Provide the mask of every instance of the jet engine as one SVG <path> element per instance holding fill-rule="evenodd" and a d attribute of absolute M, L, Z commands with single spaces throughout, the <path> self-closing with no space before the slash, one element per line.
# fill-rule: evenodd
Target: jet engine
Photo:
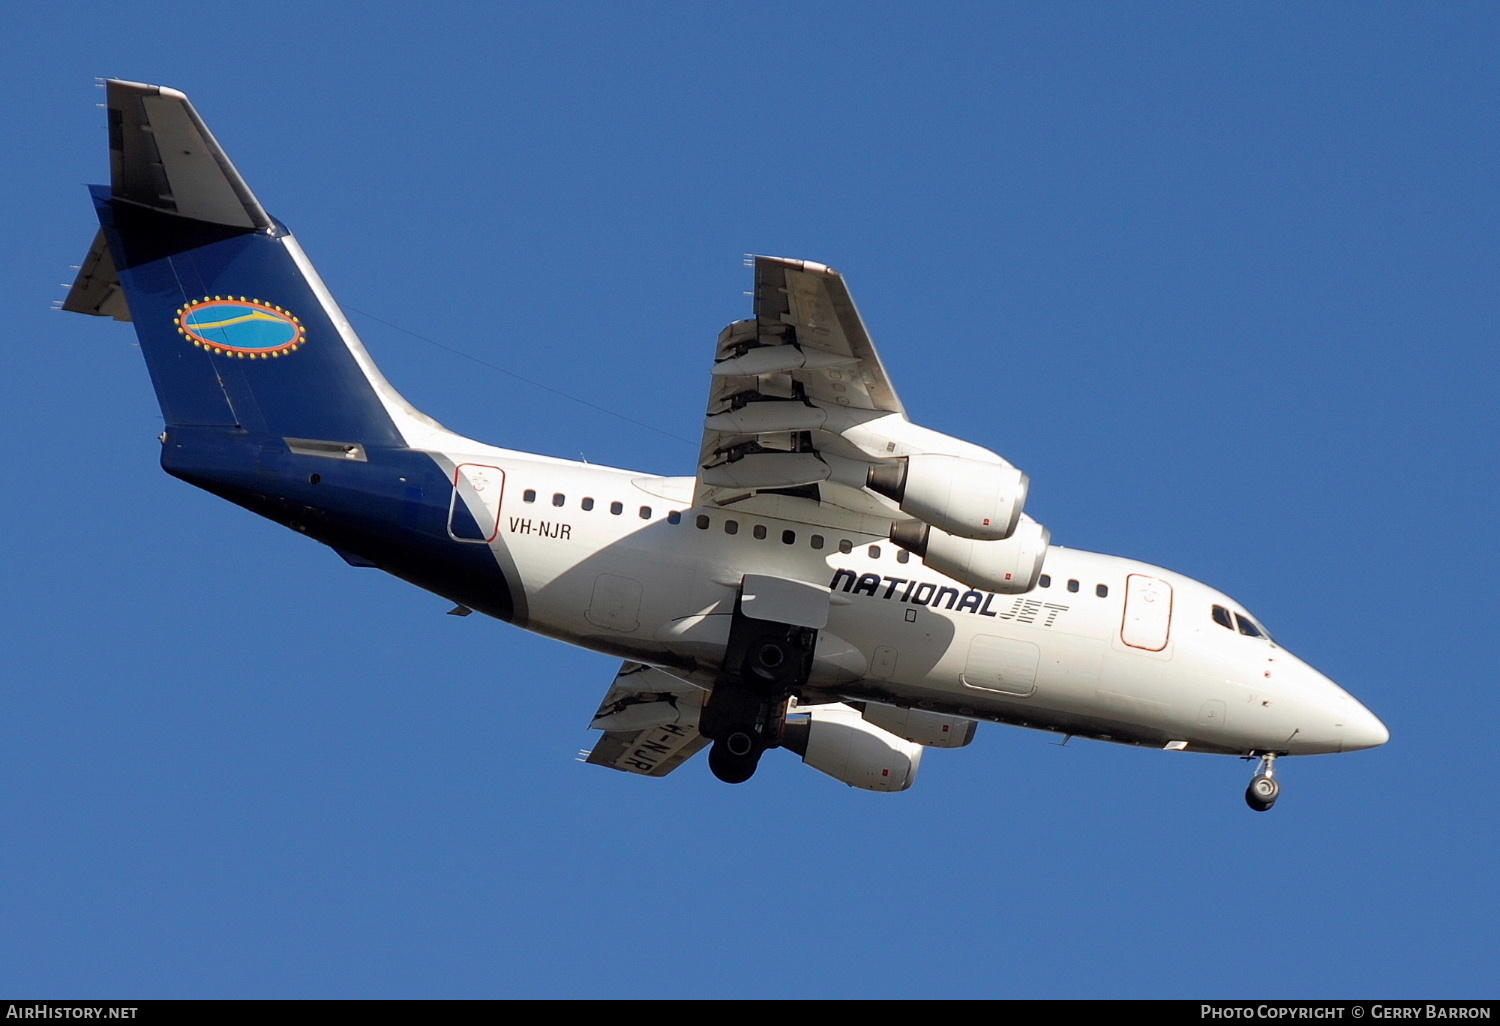
<path fill-rule="evenodd" d="M 1004 461 L 992 463 L 955 456 L 935 454 L 918 454 L 878 465 L 869 471 L 868 488 L 897 502 L 902 511 L 949 534 L 963 538 L 993 540 L 1007 539 L 1017 527 L 1029 491 L 1029 477 Z"/>
<path fill-rule="evenodd" d="M 920 765 L 923 749 L 922 745 L 904 740 L 865 720 L 857 710 L 842 704 L 799 708 L 783 727 L 782 745 L 802 756 L 804 763 L 851 786 L 878 792 L 898 792 L 909 788 L 915 780 Z"/>
<path fill-rule="evenodd" d="M 1009 594 L 1025 592 L 1033 588 L 1041 572 L 1051 534 L 1033 519 L 1023 514 L 1014 532 L 1007 539 L 991 541 L 959 537 L 919 521 L 905 521 L 892 524 L 890 538 L 894 543 L 920 556 L 925 566 L 974 588 Z"/>
<path fill-rule="evenodd" d="M 966 746 L 973 740 L 978 725 L 977 721 L 962 717 L 949 716 L 921 710 L 869 703 L 861 711 L 865 720 L 900 738 L 928 747 L 957 748 Z"/>

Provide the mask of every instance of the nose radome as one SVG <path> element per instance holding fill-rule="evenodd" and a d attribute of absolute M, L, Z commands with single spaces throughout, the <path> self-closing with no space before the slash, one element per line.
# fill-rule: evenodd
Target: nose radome
<path fill-rule="evenodd" d="M 1341 748 L 1344 752 L 1378 747 L 1387 743 L 1390 737 L 1389 731 L 1382 721 L 1367 709 L 1360 707 L 1359 715 L 1350 717 L 1344 728 Z"/>
<path fill-rule="evenodd" d="M 1306 689 L 1305 693 L 1318 696 L 1313 701 L 1325 717 L 1322 721 L 1330 730 L 1325 737 L 1315 730 L 1309 731 L 1320 742 L 1332 742 L 1328 747 L 1318 749 L 1325 752 L 1346 752 L 1378 747 L 1388 742 L 1390 734 L 1384 723 L 1346 690 L 1311 666 L 1292 657 L 1298 682 Z"/>

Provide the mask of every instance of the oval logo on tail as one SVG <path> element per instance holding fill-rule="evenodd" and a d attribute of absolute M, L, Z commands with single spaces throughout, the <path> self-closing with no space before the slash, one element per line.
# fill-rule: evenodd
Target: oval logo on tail
<path fill-rule="evenodd" d="M 298 318 L 282 308 L 256 299 L 214 296 L 190 303 L 177 311 L 178 331 L 196 346 L 225 355 L 252 359 L 277 357 L 296 350 L 305 342 L 305 330 Z"/>

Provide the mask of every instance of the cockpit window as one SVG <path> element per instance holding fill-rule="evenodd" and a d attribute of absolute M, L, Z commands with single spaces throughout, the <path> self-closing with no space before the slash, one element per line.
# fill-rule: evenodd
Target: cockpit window
<path fill-rule="evenodd" d="M 1212 619 L 1221 626 L 1249 637 L 1261 638 L 1274 644 L 1274 641 L 1263 627 L 1246 614 L 1235 612 L 1231 613 L 1226 607 L 1219 605 L 1212 605 Z"/>

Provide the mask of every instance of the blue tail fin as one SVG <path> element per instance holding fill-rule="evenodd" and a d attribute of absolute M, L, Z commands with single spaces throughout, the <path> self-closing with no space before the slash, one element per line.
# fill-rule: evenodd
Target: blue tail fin
<path fill-rule="evenodd" d="M 517 575 L 506 576 L 466 500 L 459 502 L 457 466 L 430 444 L 456 438 L 406 404 L 380 374 L 297 243 L 263 209 L 182 92 L 113 80 L 108 85 L 112 185 L 92 189 L 101 229 L 63 308 L 133 321 L 166 423 L 161 461 L 165 471 L 333 547 L 349 561 L 381 568 L 470 608 L 504 619 L 525 619 L 525 598 Z"/>
<path fill-rule="evenodd" d="M 295 240 L 265 212 L 183 94 L 169 89 L 111 80 L 108 85 L 112 186 L 92 189 L 104 244 L 91 257 L 95 280 L 76 286 L 65 307 L 80 310 L 89 304 L 82 286 L 93 283 L 97 295 L 108 271 L 112 271 L 133 320 L 167 427 L 221 427 L 251 435 L 379 447 L 405 444 L 392 414 L 405 405 L 385 384 Z"/>

